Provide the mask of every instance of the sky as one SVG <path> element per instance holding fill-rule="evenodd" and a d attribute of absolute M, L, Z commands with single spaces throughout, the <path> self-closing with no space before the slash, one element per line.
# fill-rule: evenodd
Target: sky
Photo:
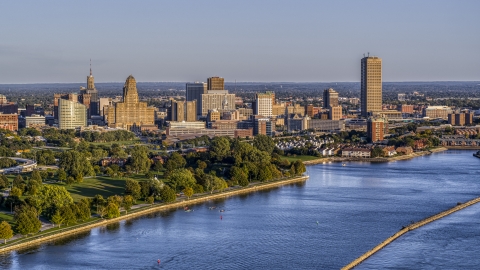
<path fill-rule="evenodd" d="M 147 82 L 177 81 L 182 82 L 204 81 L 211 76 L 223 76 L 227 82 L 360 82 L 360 60 L 366 53 L 383 58 L 383 81 L 480 81 L 480 0 L 452 0 L 352 1 L 290 0 L 247 0 L 237 1 L 223 0 L 127 1 L 123 0 L 77 1 L 22 0 L 18 1 L 2 1 L 0 21 L 0 84 L 19 83 L 85 82 L 88 74 L 90 58 L 96 82 L 123 82 L 131 73 L 138 81 Z"/>

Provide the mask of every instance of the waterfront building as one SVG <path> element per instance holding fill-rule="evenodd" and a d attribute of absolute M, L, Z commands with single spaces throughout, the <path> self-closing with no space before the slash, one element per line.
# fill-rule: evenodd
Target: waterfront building
<path fill-rule="evenodd" d="M 207 93 L 207 83 L 201 82 L 196 82 L 194 83 L 187 83 L 186 86 L 186 101 L 192 101 L 196 100 L 196 115 L 202 115 L 202 100 L 201 95 Z"/>
<path fill-rule="evenodd" d="M 211 77 L 207 79 L 207 90 L 224 90 L 224 78 L 220 77 Z"/>
<path fill-rule="evenodd" d="M 121 128 L 129 130 L 138 128 L 143 129 L 153 129 L 155 117 L 154 116 L 155 112 L 153 107 L 148 107 L 146 102 L 139 102 L 138 94 L 136 86 L 136 80 L 131 74 L 126 80 L 123 90 L 123 101 L 115 103 L 113 106 L 108 107 L 108 126 L 112 128 Z"/>
<path fill-rule="evenodd" d="M 350 157 L 367 158 L 371 157 L 371 151 L 370 149 L 362 148 L 344 148 L 346 149 L 342 149 L 342 157 Z"/>
<path fill-rule="evenodd" d="M 81 103 L 65 99 L 58 99 L 58 119 L 59 129 L 74 129 L 83 127 L 87 126 L 87 107 Z"/>
<path fill-rule="evenodd" d="M 339 106 L 339 94 L 334 89 L 330 88 L 324 90 L 323 95 L 324 108 L 336 107 Z"/>
<path fill-rule="evenodd" d="M 12 114 L 8 114 L 0 113 L 0 128 L 12 131 L 17 131 L 18 129 L 18 114 L 16 113 Z"/>
<path fill-rule="evenodd" d="M 274 103 L 275 99 L 273 92 L 268 92 L 264 93 L 257 93 L 256 95 L 254 113 L 256 115 L 261 115 L 265 117 L 272 117 L 272 107 Z"/>
<path fill-rule="evenodd" d="M 387 124 L 384 118 L 378 118 L 370 117 L 367 121 L 367 137 L 373 142 L 383 141 L 385 132 L 387 129 L 388 131 Z"/>
<path fill-rule="evenodd" d="M 382 110 L 382 59 L 378 57 L 374 56 L 369 56 L 361 59 L 361 116 L 366 118 L 373 112 Z"/>

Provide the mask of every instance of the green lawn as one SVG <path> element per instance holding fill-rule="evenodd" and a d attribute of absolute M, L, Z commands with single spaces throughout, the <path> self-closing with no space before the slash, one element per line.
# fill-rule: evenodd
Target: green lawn
<path fill-rule="evenodd" d="M 0 221 L 7 221 L 12 227 L 14 224 L 14 219 L 13 215 L 8 214 L 4 213 L 0 213 Z"/>
<path fill-rule="evenodd" d="M 107 176 L 98 176 L 95 178 L 86 178 L 82 183 L 78 183 L 68 186 L 62 183 L 58 183 L 58 185 L 63 185 L 70 192 L 72 197 L 74 201 L 78 201 L 83 198 L 88 197 L 93 197 L 98 194 L 102 195 L 105 199 L 106 198 L 113 195 L 123 195 L 125 185 L 126 177 L 120 178 L 111 178 Z M 145 181 L 147 180 L 143 174 L 135 175 L 135 174 L 128 178 L 137 180 L 138 181 Z"/>
<path fill-rule="evenodd" d="M 295 156 L 291 155 L 293 156 L 282 156 L 282 159 L 285 159 L 291 162 L 293 162 L 297 160 L 306 161 L 314 160 L 315 159 L 319 159 L 319 157 L 312 156 L 306 155 L 299 155 Z"/>

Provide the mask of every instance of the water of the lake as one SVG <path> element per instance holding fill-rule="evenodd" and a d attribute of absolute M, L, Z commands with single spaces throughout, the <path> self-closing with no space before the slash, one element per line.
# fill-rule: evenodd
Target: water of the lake
<path fill-rule="evenodd" d="M 454 206 L 459 202 L 464 202 L 480 195 L 480 159 L 472 156 L 473 151 L 448 151 L 410 160 L 376 164 L 351 162 L 343 166 L 339 163 L 320 164 L 307 168 L 310 179 L 306 182 L 193 206 L 194 212 L 185 212 L 181 210 L 162 212 L 100 228 L 72 237 L 0 256 L 0 268 L 11 269 L 257 269 L 338 269 L 398 231 L 403 226 Z M 357 269 L 438 269 L 474 269 L 480 267 L 480 205 L 475 205 L 405 235 L 361 264 Z M 217 206 L 216 210 L 209 210 L 209 206 Z"/>

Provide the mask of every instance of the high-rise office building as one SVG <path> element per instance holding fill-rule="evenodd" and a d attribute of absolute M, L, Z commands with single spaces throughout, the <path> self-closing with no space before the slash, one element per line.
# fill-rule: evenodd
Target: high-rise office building
<path fill-rule="evenodd" d="M 193 83 L 187 83 L 186 86 L 186 102 L 196 100 L 196 114 L 198 115 L 202 115 L 202 106 L 201 104 L 202 100 L 201 95 L 207 93 L 207 83 L 201 82 L 197 82 Z"/>
<path fill-rule="evenodd" d="M 256 96 L 254 112 L 256 115 L 260 115 L 266 117 L 272 117 L 272 109 L 274 97 L 274 95 L 271 91 L 266 93 L 257 93 Z"/>
<path fill-rule="evenodd" d="M 139 102 L 138 92 L 136 86 L 136 80 L 131 74 L 126 80 L 123 90 L 123 101 L 115 103 L 113 106 L 108 107 L 107 119 L 109 127 L 116 128 L 122 128 L 130 130 L 136 128 L 144 129 L 149 129 L 154 126 L 155 116 L 155 112 L 153 107 L 147 107 L 147 102 Z"/>
<path fill-rule="evenodd" d="M 329 108 L 330 106 L 335 107 L 336 107 L 339 105 L 338 98 L 339 97 L 338 92 L 331 88 L 324 90 L 323 95 L 324 108 Z"/>
<path fill-rule="evenodd" d="M 229 94 L 227 90 L 209 90 L 206 94 L 202 94 L 202 116 L 207 116 L 209 110 L 217 109 L 222 112 L 228 110 L 235 110 L 235 94 Z"/>
<path fill-rule="evenodd" d="M 13 114 L 4 114 L 0 112 L 0 128 L 12 131 L 18 131 L 18 115 L 17 113 Z"/>
<path fill-rule="evenodd" d="M 197 120 L 197 100 L 192 100 L 194 101 L 186 101 L 185 104 L 185 121 L 188 122 L 193 122 Z"/>
<path fill-rule="evenodd" d="M 59 129 L 74 129 L 78 127 L 83 127 L 87 126 L 87 107 L 81 103 L 65 99 L 58 99 L 58 117 Z"/>
<path fill-rule="evenodd" d="M 374 56 L 369 56 L 361 59 L 361 116 L 366 117 L 373 112 L 382 110 L 382 62 L 381 58 Z"/>
<path fill-rule="evenodd" d="M 207 79 L 207 90 L 224 90 L 224 78 L 218 77 L 211 77 Z"/>
<path fill-rule="evenodd" d="M 58 107 L 59 109 L 59 101 L 62 99 L 69 100 L 73 102 L 78 102 L 78 95 L 74 93 L 66 94 L 62 94 L 56 93 L 58 94 L 54 94 L 54 110 L 53 112 L 55 121 L 56 120 L 58 120 L 59 114 Z"/>

